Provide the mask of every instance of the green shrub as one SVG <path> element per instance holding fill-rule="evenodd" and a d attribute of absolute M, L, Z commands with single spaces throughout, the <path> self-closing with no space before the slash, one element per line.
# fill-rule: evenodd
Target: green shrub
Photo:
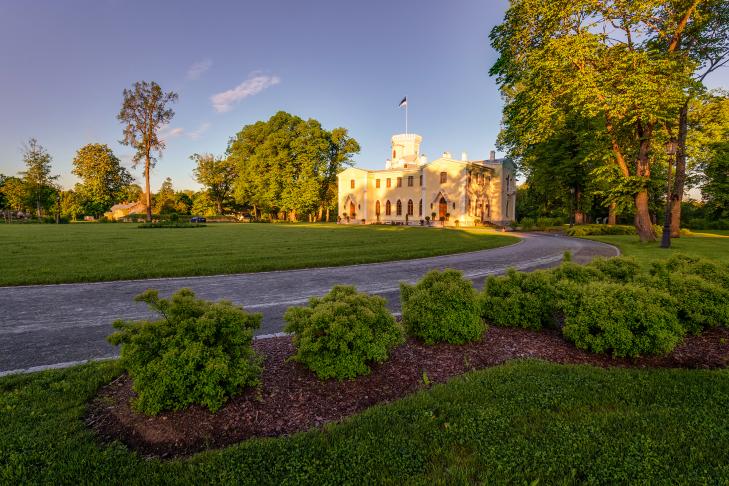
<path fill-rule="evenodd" d="M 557 312 L 559 292 L 556 286 L 556 280 L 550 271 L 539 271 L 528 273 L 520 272 L 510 269 L 505 276 L 492 276 L 487 279 L 480 297 L 481 316 L 488 322 L 499 326 L 510 327 L 520 327 L 538 330 L 545 326 L 553 326 Z"/>
<path fill-rule="evenodd" d="M 308 367 L 321 379 L 336 378 L 341 380 L 369 373 L 370 369 L 368 363 L 386 361 L 390 349 L 404 340 L 404 332 L 387 308 L 385 299 L 357 292 L 353 286 L 335 286 L 328 294 L 321 298 L 311 298 L 307 307 L 292 307 L 287 310 L 284 317 L 287 323 L 284 331 L 293 333 L 293 342 L 296 348 L 296 353 L 293 358 Z"/>
<path fill-rule="evenodd" d="M 258 384 L 261 370 L 260 360 L 252 349 L 253 330 L 260 326 L 261 315 L 248 313 L 226 301 L 213 303 L 197 299 L 190 289 L 181 289 L 169 300 L 159 299 L 157 291 L 149 290 L 136 297 L 136 301 L 144 302 L 163 317 L 155 321 L 116 321 L 113 326 L 119 330 L 107 338 L 111 344 L 121 345 L 121 363 L 133 380 L 133 389 L 138 395 L 133 404 L 140 411 L 153 415 L 165 410 L 180 410 L 191 404 L 202 404 L 213 412 L 219 409 L 229 397 L 240 391 L 242 387 Z"/>
<path fill-rule="evenodd" d="M 672 273 L 678 273 L 696 275 L 706 280 L 714 283 L 729 291 L 729 264 L 719 262 L 703 258 L 678 254 L 662 262 L 653 262 L 651 270 L 651 274 L 661 276 L 666 276 Z"/>
<path fill-rule="evenodd" d="M 630 257 L 615 257 L 613 258 L 597 258 L 587 265 L 587 266 L 600 272 L 604 278 L 616 282 L 621 282 L 625 283 L 633 281 L 636 277 L 642 273 L 642 269 L 635 259 Z"/>
<path fill-rule="evenodd" d="M 594 282 L 580 287 L 580 295 L 572 304 L 564 306 L 565 320 L 562 334 L 579 348 L 598 353 L 611 353 L 617 357 L 666 354 L 674 349 L 682 340 L 685 330 L 678 320 L 675 311 L 676 301 L 663 291 L 652 288 L 646 288 L 633 284 L 624 284 L 605 282 Z"/>
<path fill-rule="evenodd" d="M 140 223 L 137 228 L 146 229 L 173 228 L 191 228 L 204 227 L 207 225 L 203 223 L 177 222 L 168 221 L 161 221 L 157 222 Z"/>
<path fill-rule="evenodd" d="M 480 316 L 477 294 L 471 282 L 464 278 L 459 271 L 447 269 L 441 272 L 434 270 L 425 275 L 423 279 L 414 286 L 401 283 L 402 316 L 404 325 L 410 334 L 429 344 L 444 342 L 459 344 L 480 339 L 486 327 Z"/>
<path fill-rule="evenodd" d="M 570 261 L 564 260 L 560 266 L 552 270 L 552 273 L 558 281 L 564 280 L 577 283 L 588 283 L 590 282 L 604 280 L 605 276 L 599 269 L 594 266 L 584 265 L 573 263 Z"/>
<path fill-rule="evenodd" d="M 576 237 L 594 236 L 603 235 L 636 235 L 635 226 L 621 225 L 589 224 L 590 225 L 577 225 L 564 231 L 566 235 Z"/>
<path fill-rule="evenodd" d="M 720 326 L 729 327 L 729 291 L 717 284 L 706 280 L 697 275 L 673 273 L 666 279 L 655 279 L 654 286 L 670 293 L 676 301 L 676 311 L 679 319 L 686 329 L 693 334 L 698 334 L 706 329 Z"/>

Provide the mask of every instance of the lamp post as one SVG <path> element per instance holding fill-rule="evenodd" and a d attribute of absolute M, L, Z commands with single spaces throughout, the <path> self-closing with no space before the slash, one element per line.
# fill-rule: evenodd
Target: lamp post
<path fill-rule="evenodd" d="M 569 222 L 569 227 L 572 228 L 574 224 L 574 214 L 573 201 L 575 192 L 575 188 L 574 187 L 570 187 L 569 192 L 570 192 L 569 205 L 569 214 L 570 212 L 569 218 L 570 224 Z"/>
<path fill-rule="evenodd" d="M 661 248 L 670 248 L 671 244 L 670 236 L 671 226 L 671 177 L 673 161 L 673 157 L 676 155 L 677 143 L 676 139 L 672 138 L 665 144 L 666 153 L 669 157 L 668 164 L 667 185 L 666 202 L 665 214 L 663 231 L 661 244 Z"/>

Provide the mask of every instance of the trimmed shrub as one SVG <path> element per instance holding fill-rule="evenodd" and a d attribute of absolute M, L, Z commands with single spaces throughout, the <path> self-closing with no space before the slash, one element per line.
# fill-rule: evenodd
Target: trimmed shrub
<path fill-rule="evenodd" d="M 728 264 L 701 258 L 678 254 L 662 262 L 653 262 L 650 274 L 660 276 L 667 276 L 673 273 L 679 273 L 696 275 L 706 280 L 714 283 L 729 291 L 729 266 Z"/>
<path fill-rule="evenodd" d="M 357 292 L 354 286 L 335 286 L 328 294 L 321 298 L 311 298 L 307 307 L 292 307 L 287 310 L 284 316 L 287 324 L 284 331 L 292 333 L 296 353 L 292 358 L 308 367 L 321 379 L 336 378 L 341 380 L 369 373 L 369 362 L 382 362 L 387 359 L 389 350 L 404 340 L 404 332 L 387 308 L 385 299 Z"/>
<path fill-rule="evenodd" d="M 408 332 L 428 344 L 443 342 L 458 344 L 478 340 L 487 328 L 480 316 L 477 294 L 471 282 L 463 277 L 461 272 L 449 268 L 441 272 L 436 270 L 430 272 L 414 286 L 401 283 L 402 320 Z"/>
<path fill-rule="evenodd" d="M 589 224 L 590 225 L 580 225 L 574 226 L 565 230 L 565 234 L 569 236 L 578 237 L 608 235 L 636 235 L 635 226 L 621 225 Z"/>
<path fill-rule="evenodd" d="M 605 275 L 594 266 L 576 264 L 565 260 L 562 264 L 551 271 L 555 278 L 559 281 L 563 280 L 582 284 L 596 281 L 605 280 Z"/>
<path fill-rule="evenodd" d="M 712 328 L 721 326 L 729 327 L 729 291 L 717 284 L 706 280 L 696 275 L 673 273 L 668 280 L 657 280 L 662 284 L 661 288 L 672 295 L 677 302 L 676 309 L 679 319 L 689 333 L 698 334 L 707 328 Z"/>
<path fill-rule="evenodd" d="M 600 272 L 604 278 L 616 282 L 627 283 L 633 281 L 636 277 L 642 273 L 642 269 L 635 259 L 628 257 L 615 257 L 610 259 L 601 258 L 597 258 L 587 265 L 587 266 Z"/>
<path fill-rule="evenodd" d="M 165 410 L 180 410 L 192 404 L 204 405 L 212 412 L 217 411 L 229 397 L 238 392 L 245 386 L 258 385 L 261 371 L 260 360 L 252 348 L 253 330 L 260 326 L 261 314 L 250 314 L 226 301 L 212 302 L 197 299 L 190 289 L 181 289 L 168 300 L 158 298 L 157 290 L 149 290 L 136 297 L 135 301 L 144 302 L 163 317 L 158 321 L 116 321 L 113 326 L 119 330 L 107 338 L 111 344 L 121 346 L 121 363 L 133 380 L 133 389 L 138 395 L 133 404 L 139 411 L 153 415 Z"/>
<path fill-rule="evenodd" d="M 556 286 L 556 280 L 550 271 L 539 271 L 528 273 L 518 272 L 511 268 L 505 276 L 492 276 L 487 279 L 480 297 L 481 316 L 488 322 L 502 327 L 519 327 L 538 330 L 545 326 L 553 326 L 556 320 L 558 305 L 559 292 Z"/>
<path fill-rule="evenodd" d="M 570 305 L 565 306 L 565 323 L 562 330 L 564 336 L 579 348 L 598 353 L 610 353 L 617 357 L 634 357 L 642 355 L 661 355 L 672 351 L 682 340 L 685 330 L 679 322 L 675 311 L 676 301 L 666 293 L 657 289 L 640 287 L 634 284 L 621 284 L 605 282 L 595 282 L 581 286 L 579 298 Z"/>

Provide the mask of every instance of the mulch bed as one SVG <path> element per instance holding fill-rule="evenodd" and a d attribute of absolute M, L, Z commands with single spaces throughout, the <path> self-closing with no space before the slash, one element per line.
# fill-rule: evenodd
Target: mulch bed
<path fill-rule="evenodd" d="M 208 449 L 218 448 L 254 437 L 289 435 L 343 419 L 376 404 L 395 400 L 424 388 L 423 375 L 424 370 L 430 382 L 441 383 L 470 370 L 493 366 L 511 359 L 537 358 L 559 363 L 589 364 L 599 366 L 640 367 L 719 368 L 729 366 L 729 329 L 716 329 L 704 332 L 701 336 L 690 336 L 669 356 L 632 359 L 616 359 L 579 350 L 563 339 L 560 332 L 547 330 L 537 332 L 520 329 L 491 327 L 481 341 L 466 345 L 444 345 L 426 346 L 412 339 L 391 352 L 390 360 L 373 367 L 371 374 L 351 381 L 320 381 L 307 369 L 298 363 L 285 360 L 295 352 L 289 337 L 280 337 L 255 341 L 254 348 L 265 357 L 261 388 L 248 390 L 232 399 L 214 415 L 201 406 L 193 406 L 184 411 L 167 413 L 149 417 L 132 411 L 129 401 L 134 397 L 129 376 L 123 375 L 103 388 L 89 407 L 87 422 L 104 442 L 119 440 L 144 456 L 168 458 L 183 456 Z"/>

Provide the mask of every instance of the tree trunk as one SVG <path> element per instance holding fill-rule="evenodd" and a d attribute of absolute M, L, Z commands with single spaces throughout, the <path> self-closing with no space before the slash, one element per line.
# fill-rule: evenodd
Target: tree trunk
<path fill-rule="evenodd" d="M 329 222 L 330 220 L 330 211 L 329 207 L 327 207 L 326 212 L 326 220 L 324 221 Z"/>
<path fill-rule="evenodd" d="M 218 199 L 216 202 L 218 214 L 221 215 L 223 214 L 222 201 L 221 199 Z"/>
<path fill-rule="evenodd" d="M 610 225 L 615 225 L 617 220 L 616 203 L 612 202 L 609 206 L 608 223 Z"/>
<path fill-rule="evenodd" d="M 653 229 L 649 206 L 649 197 L 647 188 L 642 188 L 635 196 L 635 204 L 636 208 L 635 219 L 635 227 L 641 242 L 656 241 L 656 235 Z M 643 178 L 650 180 L 650 163 L 649 156 L 652 134 L 652 126 L 649 126 L 644 129 L 640 127 L 638 133 L 641 140 L 638 155 L 636 161 L 636 175 Z"/>
<path fill-rule="evenodd" d="M 681 206 L 684 190 L 686 175 L 686 145 L 688 117 L 688 100 L 682 107 L 679 116 L 678 145 L 676 155 L 676 169 L 674 182 L 671 197 L 671 237 L 676 238 L 680 237 Z"/>
<path fill-rule="evenodd" d="M 146 158 L 145 165 L 145 178 L 146 200 L 146 218 L 147 222 L 152 222 L 151 194 L 150 183 L 150 158 L 149 153 Z"/>

